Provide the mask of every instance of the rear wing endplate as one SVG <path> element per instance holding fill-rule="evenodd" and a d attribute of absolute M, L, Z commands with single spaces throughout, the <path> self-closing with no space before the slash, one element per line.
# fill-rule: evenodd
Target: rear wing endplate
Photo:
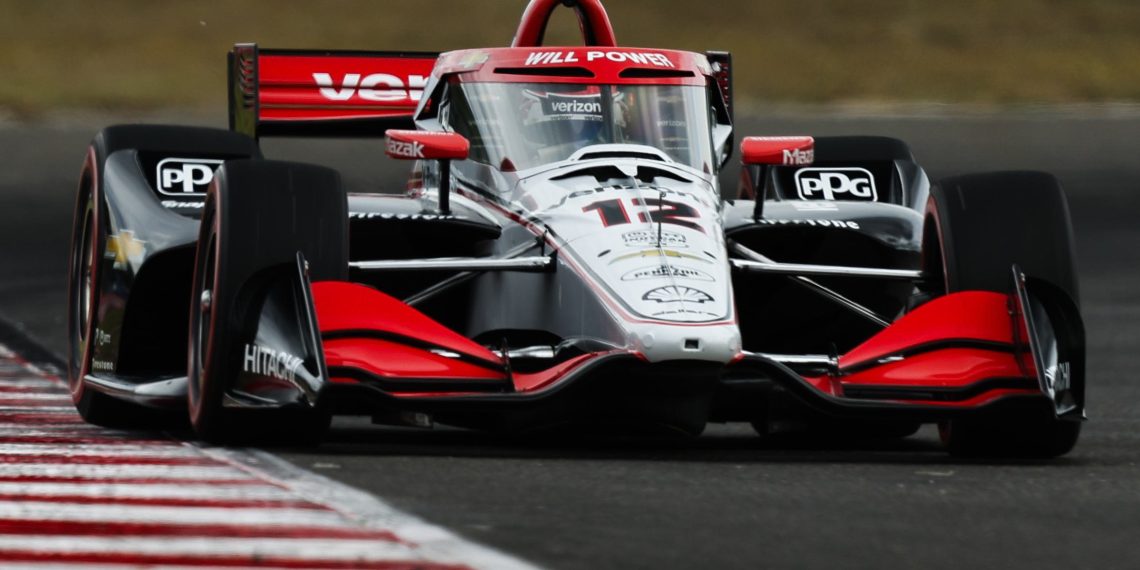
<path fill-rule="evenodd" d="M 414 129 L 413 116 L 439 55 L 427 52 L 304 51 L 259 49 L 256 44 L 237 44 L 228 56 L 229 102 L 229 128 L 254 138 L 265 136 L 348 136 L 383 137 L 387 129 Z"/>

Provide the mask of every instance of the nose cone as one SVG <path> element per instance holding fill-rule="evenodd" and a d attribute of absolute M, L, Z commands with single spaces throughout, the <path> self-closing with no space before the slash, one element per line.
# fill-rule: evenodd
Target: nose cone
<path fill-rule="evenodd" d="M 651 362 L 681 361 L 732 362 L 741 352 L 740 330 L 736 323 L 730 268 L 716 186 L 667 160 L 645 160 L 640 158 L 594 159 L 580 158 L 568 166 L 529 177 L 525 183 L 527 198 L 537 203 L 536 216 L 552 228 L 562 240 L 560 259 L 568 261 L 609 310 L 615 324 L 624 332 L 625 347 L 642 355 Z"/>
<path fill-rule="evenodd" d="M 629 330 L 631 347 L 652 363 L 677 360 L 697 360 L 727 364 L 735 359 L 741 352 L 741 338 L 738 326 L 734 324 L 725 324 L 702 326 L 653 325 L 634 325 Z"/>

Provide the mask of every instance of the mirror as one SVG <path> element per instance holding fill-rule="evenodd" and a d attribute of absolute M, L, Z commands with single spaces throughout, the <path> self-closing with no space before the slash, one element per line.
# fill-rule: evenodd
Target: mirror
<path fill-rule="evenodd" d="M 470 148 L 469 141 L 461 135 L 451 132 L 433 131 L 399 130 L 386 130 L 386 154 L 390 157 L 401 160 L 438 160 L 440 166 L 439 211 L 443 214 L 450 214 L 450 168 L 452 160 L 465 160 L 468 156 Z"/>
<path fill-rule="evenodd" d="M 468 156 L 470 145 L 468 140 L 461 135 L 450 132 L 422 131 L 412 130 L 397 130 L 393 129 L 387 131 L 386 154 L 390 157 L 403 160 L 465 160 Z"/>

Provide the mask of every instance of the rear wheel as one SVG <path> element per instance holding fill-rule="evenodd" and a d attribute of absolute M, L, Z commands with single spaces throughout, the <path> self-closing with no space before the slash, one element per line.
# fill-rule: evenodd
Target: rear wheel
<path fill-rule="evenodd" d="M 199 238 L 191 301 L 190 336 L 188 351 L 188 403 L 191 422 L 197 434 L 205 440 L 218 442 L 311 443 L 320 440 L 332 417 L 326 410 L 304 407 L 281 409 L 250 409 L 225 406 L 226 394 L 241 369 L 242 339 L 249 337 L 250 305 L 248 295 L 257 280 L 273 269 L 295 264 L 298 251 L 305 256 L 312 280 L 345 279 L 347 271 L 347 208 L 345 195 L 335 171 L 306 165 L 267 161 L 236 161 L 221 167 L 207 196 Z"/>
<path fill-rule="evenodd" d="M 121 330 L 100 321 L 101 292 L 108 275 L 104 274 L 104 255 L 111 232 L 105 188 L 104 164 L 110 155 L 119 151 L 138 151 L 140 155 L 183 156 L 209 155 L 218 158 L 260 156 L 256 142 L 239 134 L 215 129 L 157 125 L 119 125 L 106 128 L 97 134 L 89 147 L 81 174 L 75 210 L 69 260 L 68 311 L 68 385 L 74 403 L 81 416 L 90 423 L 111 427 L 128 428 L 166 427 L 177 418 L 166 412 L 118 399 L 93 389 L 85 380 L 92 372 L 92 364 L 100 336 L 122 338 Z M 100 330 L 101 324 L 111 330 Z"/>
<path fill-rule="evenodd" d="M 1077 304 L 1078 292 L 1071 224 L 1066 197 L 1058 181 L 1052 175 L 1034 172 L 1004 172 L 953 177 L 932 188 L 927 210 L 926 233 L 924 241 L 924 270 L 933 277 L 927 286 L 936 294 L 970 290 L 982 290 L 1009 293 L 1012 283 L 1011 267 L 1016 264 L 1028 276 L 1049 283 Z M 1048 405 L 985 418 L 954 420 L 940 425 L 940 434 L 949 451 L 955 455 L 1054 457 L 1070 452 L 1079 437 L 1081 422 L 1059 419 Z M 1062 342 L 1056 347 L 1064 361 L 1067 351 L 1076 349 Z M 1060 315 L 1050 315 L 1054 325 L 1064 324 Z"/>
<path fill-rule="evenodd" d="M 80 416 L 88 423 L 107 427 L 124 428 L 152 427 L 164 418 L 160 412 L 117 399 L 97 391 L 86 385 L 84 378 L 90 373 L 100 296 L 100 270 L 109 233 L 96 182 L 98 177 L 94 160 L 95 152 L 92 148 L 84 168 L 77 200 L 69 259 L 68 326 L 69 343 L 68 364 L 68 385 L 72 400 Z"/>

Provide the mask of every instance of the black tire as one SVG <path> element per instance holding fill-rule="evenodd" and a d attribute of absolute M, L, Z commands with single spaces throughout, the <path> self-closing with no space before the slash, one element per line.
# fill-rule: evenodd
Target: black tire
<path fill-rule="evenodd" d="M 1058 180 L 1050 174 L 1037 172 L 1000 172 L 953 177 L 932 188 L 928 203 L 923 252 L 923 268 L 932 277 L 926 286 L 936 294 L 975 290 L 1009 293 L 1013 283 L 1011 268 L 1015 263 L 1029 277 L 1049 283 L 1070 297 L 1074 305 L 1080 305 L 1074 255 L 1073 234 L 1066 196 Z M 942 424 L 940 428 L 944 443 L 952 454 L 965 456 L 1054 457 L 1070 452 L 1079 437 L 1081 422 L 1058 420 L 1050 409 L 1033 408 L 996 417 L 956 420 Z"/>
<path fill-rule="evenodd" d="M 1008 418 L 945 422 L 939 425 L 940 436 L 948 451 L 955 456 L 970 457 L 1054 458 L 1070 452 L 1079 439 L 1081 423 L 1076 421 L 1065 421 L 1052 419 L 1048 410 L 1039 412 L 1018 414 L 1019 422 Z"/>
<path fill-rule="evenodd" d="M 92 178 L 85 167 L 77 200 L 69 260 L 68 325 L 69 332 L 68 385 L 72 400 L 79 414 L 86 422 L 106 427 L 123 428 L 151 427 L 156 414 L 151 410 L 109 396 L 88 387 L 82 378 L 89 374 L 93 348 L 91 341 L 95 326 L 95 314 L 99 305 L 99 278 L 104 248 L 108 237 L 105 214 Z"/>
<path fill-rule="evenodd" d="M 188 374 L 190 419 L 196 433 L 205 440 L 222 443 L 311 443 L 319 439 L 329 424 L 330 415 L 321 409 L 245 410 L 222 407 L 223 394 L 241 369 L 239 339 L 250 305 L 242 299 L 251 281 L 268 270 L 295 265 L 297 252 L 302 252 L 309 264 L 311 281 L 348 278 L 347 198 L 336 172 L 319 166 L 271 161 L 233 161 L 221 166 L 207 194 L 199 238 L 191 305 Z M 204 302 L 204 293 L 208 291 L 209 303 Z"/>
<path fill-rule="evenodd" d="M 947 179 L 931 189 L 927 229 L 930 244 L 936 238 L 942 246 L 924 249 L 924 253 L 938 254 L 937 258 L 925 260 L 926 269 L 941 277 L 946 291 L 983 290 L 1008 293 L 1012 282 L 1010 268 L 1016 262 L 1028 276 L 1046 281 L 1063 289 L 1079 307 L 1079 293 L 1075 262 L 1073 233 L 1067 199 L 1057 179 L 1050 174 L 1038 172 L 1000 172 L 961 176 Z"/>
<path fill-rule="evenodd" d="M 157 153 L 188 154 L 210 153 L 243 157 L 260 156 L 256 143 L 247 137 L 226 131 L 202 128 L 153 125 L 123 125 L 109 127 L 98 133 L 89 146 L 81 173 L 73 222 L 73 231 L 69 256 L 68 316 L 68 383 L 73 402 L 83 419 L 92 424 L 120 428 L 164 427 L 170 420 L 170 414 L 111 397 L 88 387 L 82 379 L 90 373 L 92 350 L 90 339 L 94 333 L 96 312 L 99 308 L 102 256 L 110 231 L 107 219 L 107 206 L 104 200 L 103 171 L 106 158 L 116 151 L 132 149 Z"/>

